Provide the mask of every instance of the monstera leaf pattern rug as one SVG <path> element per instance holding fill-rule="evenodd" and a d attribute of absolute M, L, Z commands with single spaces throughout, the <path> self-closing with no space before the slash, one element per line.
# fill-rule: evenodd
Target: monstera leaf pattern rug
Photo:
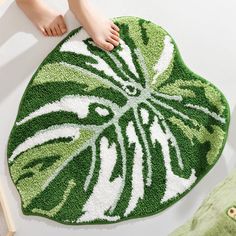
<path fill-rule="evenodd" d="M 214 166 L 222 151 L 227 136 L 229 120 L 229 108 L 224 96 L 216 87 L 192 72 L 183 63 L 175 43 L 168 33 L 160 27 L 149 21 L 134 17 L 120 17 L 113 20 L 120 28 L 120 45 L 111 52 L 107 52 L 96 47 L 83 28 L 74 30 L 47 56 L 34 75 L 25 92 L 20 105 L 16 121 L 11 133 L 8 146 L 8 160 L 10 173 L 21 197 L 23 214 L 42 216 L 66 224 L 81 224 L 110 223 L 128 219 L 147 216 L 160 212 L 180 199 Z"/>

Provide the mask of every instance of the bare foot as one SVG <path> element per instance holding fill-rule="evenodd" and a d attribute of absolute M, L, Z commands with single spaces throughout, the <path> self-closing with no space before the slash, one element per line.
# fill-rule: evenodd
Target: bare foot
<path fill-rule="evenodd" d="M 98 12 L 98 11 L 91 6 L 90 5 L 87 0 L 69 0 L 69 5 L 71 10 L 84 28 L 93 40 L 97 46 L 108 51 L 111 51 L 114 47 L 119 45 L 119 28 L 110 20 L 105 18 L 101 15 Z"/>
<path fill-rule="evenodd" d="M 66 24 L 65 24 L 63 16 L 57 13 L 57 12 L 50 9 L 39 0 L 16 0 L 17 3 L 19 7 L 23 10 L 25 14 L 37 27 L 45 36 L 60 36 L 64 34 L 67 30 Z"/>

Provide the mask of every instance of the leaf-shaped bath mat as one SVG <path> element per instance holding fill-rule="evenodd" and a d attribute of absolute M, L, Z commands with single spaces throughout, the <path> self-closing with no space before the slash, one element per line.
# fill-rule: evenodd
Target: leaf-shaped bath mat
<path fill-rule="evenodd" d="M 221 154 L 227 135 L 229 120 L 229 107 L 222 93 L 211 84 L 190 71 L 184 64 L 173 40 L 162 28 L 148 21 L 133 17 L 121 17 L 114 20 L 120 28 L 120 45 L 110 53 L 97 48 L 82 28 L 76 29 L 52 51 L 39 67 L 26 90 L 21 102 L 17 118 L 9 140 L 8 151 L 10 173 L 22 199 L 23 214 L 43 216 L 65 224 L 111 223 L 127 219 L 151 215 L 163 210 L 180 199 L 211 169 Z"/>

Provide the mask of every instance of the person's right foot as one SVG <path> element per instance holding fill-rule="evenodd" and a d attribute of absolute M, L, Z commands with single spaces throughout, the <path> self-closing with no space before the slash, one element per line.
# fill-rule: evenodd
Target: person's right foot
<path fill-rule="evenodd" d="M 115 47 L 119 45 L 119 29 L 117 25 L 116 25 L 110 20 L 105 17 L 104 17 L 92 6 L 91 6 L 87 0 L 69 0 L 69 5 L 71 10 L 74 14 L 75 16 L 80 22 L 83 27 L 87 32 L 93 40 L 97 46 L 105 50 L 110 51 Z"/>
<path fill-rule="evenodd" d="M 43 1 L 37 0 L 16 0 L 17 3 L 19 7 L 23 10 L 25 14 L 36 26 L 45 36 L 60 36 L 64 34 L 67 30 L 67 29 L 63 16 L 58 13 L 57 12 L 50 9 L 41 2 Z"/>

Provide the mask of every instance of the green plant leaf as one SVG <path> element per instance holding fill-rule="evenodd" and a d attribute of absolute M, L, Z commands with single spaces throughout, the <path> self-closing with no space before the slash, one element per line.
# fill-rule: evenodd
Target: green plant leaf
<path fill-rule="evenodd" d="M 34 75 L 22 99 L 17 118 L 8 143 L 8 159 L 11 176 L 21 196 L 24 214 L 43 216 L 65 224 L 109 223 L 131 218 L 146 216 L 159 212 L 174 203 L 182 197 L 209 171 L 219 158 L 226 139 L 229 120 L 229 110 L 226 100 L 220 91 L 207 81 L 190 71 L 183 63 L 174 41 L 163 29 L 148 21 L 133 17 L 121 17 L 114 20 L 120 28 L 120 45 L 110 53 L 97 48 L 82 27 L 73 31 L 47 57 Z"/>

